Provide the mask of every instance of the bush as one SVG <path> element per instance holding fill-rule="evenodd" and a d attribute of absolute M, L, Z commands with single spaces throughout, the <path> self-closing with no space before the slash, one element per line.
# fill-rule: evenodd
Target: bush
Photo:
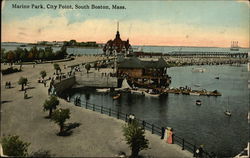
<path fill-rule="evenodd" d="M 3 137 L 1 141 L 3 149 L 4 154 L 10 156 L 27 156 L 28 154 L 28 146 L 31 144 L 29 143 L 24 142 L 18 138 L 20 137 L 15 135 L 12 136 L 10 135 L 6 137 Z"/>
<path fill-rule="evenodd" d="M 20 70 L 19 69 L 10 67 L 11 68 L 8 68 L 4 70 L 2 70 L 2 74 L 4 75 L 13 73 L 22 71 Z"/>
<path fill-rule="evenodd" d="M 149 142 L 145 137 L 145 130 L 141 127 L 140 127 L 138 122 L 137 121 L 133 121 L 132 123 L 127 124 L 124 126 L 123 127 L 123 134 L 127 143 L 131 149 L 131 158 L 137 158 L 140 151 L 148 148 Z"/>

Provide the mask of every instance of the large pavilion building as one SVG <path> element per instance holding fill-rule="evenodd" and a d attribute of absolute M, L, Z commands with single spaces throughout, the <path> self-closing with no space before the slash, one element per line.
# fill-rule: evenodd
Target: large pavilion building
<path fill-rule="evenodd" d="M 140 58 L 134 57 L 130 57 L 128 58 L 124 58 L 122 61 L 118 62 L 117 71 L 117 73 L 119 87 L 122 82 L 122 80 L 126 78 L 131 87 L 135 87 L 154 88 L 167 88 L 171 82 L 171 77 L 167 75 L 167 69 L 169 66 L 163 58 L 159 58 L 158 60 L 151 60 L 147 61 L 138 59 Z"/>

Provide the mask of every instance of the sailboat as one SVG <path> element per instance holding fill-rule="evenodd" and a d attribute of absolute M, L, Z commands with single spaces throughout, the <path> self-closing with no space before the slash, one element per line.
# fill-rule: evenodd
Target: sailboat
<path fill-rule="evenodd" d="M 228 104 L 228 107 L 224 113 L 225 115 L 227 115 L 227 116 L 231 116 L 231 113 L 229 109 L 229 104 Z M 229 100 L 229 99 L 228 99 Z M 228 102 L 229 102 L 229 101 Z"/>

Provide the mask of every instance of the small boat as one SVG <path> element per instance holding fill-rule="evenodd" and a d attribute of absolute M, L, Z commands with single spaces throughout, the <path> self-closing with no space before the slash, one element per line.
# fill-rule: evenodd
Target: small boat
<path fill-rule="evenodd" d="M 110 90 L 106 88 L 102 88 L 104 89 L 96 89 L 96 91 L 101 93 L 102 92 L 109 92 Z"/>
<path fill-rule="evenodd" d="M 224 113 L 226 114 L 224 115 L 231 116 L 231 112 L 228 110 L 227 109 Z"/>
<path fill-rule="evenodd" d="M 120 98 L 121 94 L 119 92 L 117 95 L 113 96 L 114 101 L 115 100 L 119 98 Z"/>
<path fill-rule="evenodd" d="M 189 95 L 193 95 L 198 96 L 201 94 L 197 92 L 190 92 Z"/>
<path fill-rule="evenodd" d="M 225 115 L 230 116 L 231 116 L 231 112 L 227 109 L 229 109 L 229 99 L 228 97 L 228 102 L 226 111 L 224 113 Z"/>
<path fill-rule="evenodd" d="M 202 86 L 199 84 L 194 84 L 194 86 L 198 87 Z"/>
<path fill-rule="evenodd" d="M 201 103 L 201 100 L 196 100 L 196 105 L 201 105 L 202 101 Z"/>
<path fill-rule="evenodd" d="M 192 72 L 203 72 L 201 73 L 205 72 L 206 69 L 202 68 L 194 68 L 193 67 Z"/>
<path fill-rule="evenodd" d="M 159 97 L 160 95 L 160 93 L 153 92 L 152 90 L 148 90 L 150 91 L 145 91 L 144 95 L 145 93 L 145 96 L 155 97 Z"/>

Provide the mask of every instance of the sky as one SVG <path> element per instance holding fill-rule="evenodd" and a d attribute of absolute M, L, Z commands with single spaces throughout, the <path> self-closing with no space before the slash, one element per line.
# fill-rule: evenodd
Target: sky
<path fill-rule="evenodd" d="M 3 42 L 28 42 L 33 43 L 39 41 L 67 41 L 73 39 L 77 40 L 78 42 L 95 41 L 99 43 L 106 43 L 109 39 L 114 39 L 117 29 L 117 22 L 119 22 L 119 30 L 122 40 L 129 40 L 132 45 L 150 45 L 173 46 L 192 46 L 225 47 L 231 47 L 231 41 L 238 41 L 240 47 L 249 47 L 249 22 L 250 18 L 249 12 L 250 6 L 247 0 L 182 0 L 163 0 L 159 1 L 155 0 L 134 0 L 136 1 L 128 0 L 98 0 L 91 1 L 83 0 L 73 0 L 67 1 L 57 0 L 52 2 L 45 0 L 7 0 L 2 2 L 1 16 L 2 16 L 1 38 Z M 91 9 L 92 5 L 102 5 L 109 6 L 111 9 Z M 30 8 L 13 8 L 13 4 L 22 5 L 29 5 Z M 90 9 L 76 9 L 74 5 L 83 6 L 88 5 Z M 112 9 L 112 5 L 124 6 L 127 9 Z M 31 8 L 32 5 L 42 5 L 45 9 L 37 9 Z M 72 9 L 57 8 L 61 5 L 71 5 Z M 56 5 L 57 9 L 48 9 L 47 5 Z"/>

